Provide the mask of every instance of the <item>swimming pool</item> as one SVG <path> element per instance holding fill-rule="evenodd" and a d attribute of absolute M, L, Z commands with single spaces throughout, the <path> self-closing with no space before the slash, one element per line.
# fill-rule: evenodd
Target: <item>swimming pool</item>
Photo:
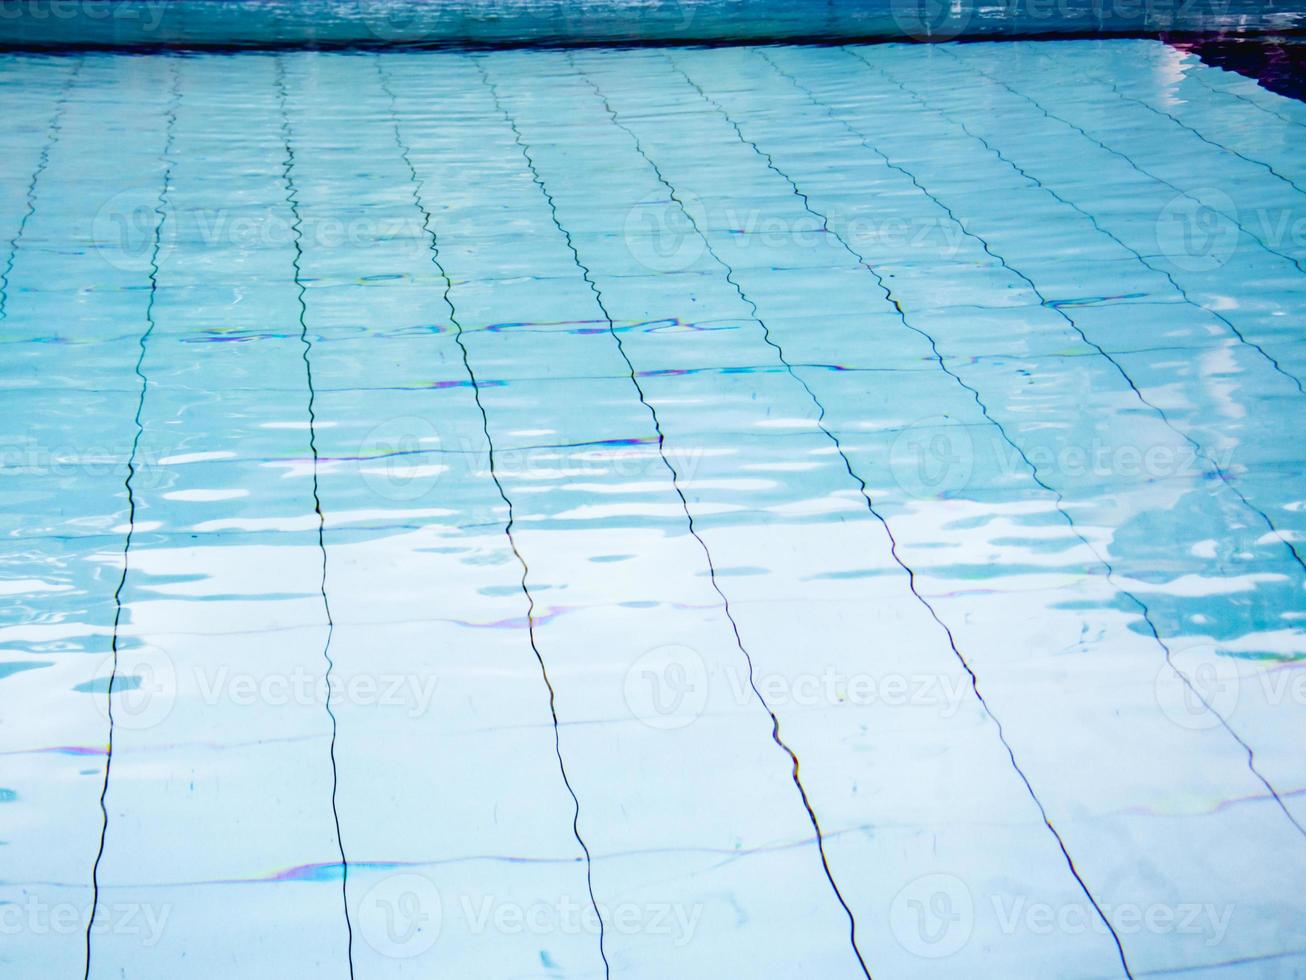
<path fill-rule="evenodd" d="M 0 958 L 10 976 L 1107 977 L 1296 977 L 1306 968 L 1303 626 L 1302 339 L 1306 106 L 1153 40 L 420 52 L 4 55 L 0 60 L 3 147 L 4 612 L 0 669 Z"/>

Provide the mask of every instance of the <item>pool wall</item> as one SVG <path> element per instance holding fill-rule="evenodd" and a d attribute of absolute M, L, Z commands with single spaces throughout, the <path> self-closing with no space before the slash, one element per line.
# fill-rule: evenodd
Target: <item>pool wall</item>
<path fill-rule="evenodd" d="M 897 39 L 938 40 L 966 37 L 1069 35 L 1076 36 L 1297 32 L 1306 24 L 1306 3 L 1265 4 L 1248 0 L 883 0 L 798 0 L 786 4 L 767 0 L 599 0 L 584 4 L 571 0 L 452 0 L 446 3 L 391 0 L 0 0 L 0 46 L 11 48 L 69 47 L 138 48 L 171 47 L 261 47 L 301 44 L 321 46 L 494 46 L 566 44 L 660 43 L 684 44 L 811 40 Z"/>

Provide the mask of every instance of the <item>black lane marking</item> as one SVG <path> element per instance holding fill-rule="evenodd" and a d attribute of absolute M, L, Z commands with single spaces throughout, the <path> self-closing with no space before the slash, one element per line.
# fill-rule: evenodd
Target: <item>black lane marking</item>
<path fill-rule="evenodd" d="M 471 383 L 474 399 L 482 420 L 482 428 L 487 444 L 490 475 L 498 493 L 508 510 L 508 519 L 504 526 L 504 533 L 521 570 L 520 586 L 528 605 L 527 620 L 529 641 L 548 693 L 556 759 L 564 785 L 573 802 L 572 832 L 584 855 L 588 894 L 599 925 L 599 950 L 606 979 L 611 973 L 606 951 L 606 927 L 602 913 L 594 897 L 591 852 L 579 828 L 580 802 L 568 775 L 562 751 L 555 689 L 536 639 L 536 603 L 528 584 L 529 566 L 518 546 L 513 531 L 515 520 L 514 507 L 499 477 L 496 465 L 496 449 L 490 433 L 487 412 L 482 402 L 480 384 L 471 363 L 462 328 L 451 294 L 453 283 L 440 258 L 439 237 L 432 223 L 432 216 L 421 195 L 424 184 L 411 161 L 409 149 L 400 132 L 396 98 L 378 56 L 377 67 L 382 87 L 391 101 L 391 116 L 396 142 L 410 174 L 413 202 L 422 217 L 432 262 L 444 283 L 443 300 L 448 309 L 465 371 Z"/>
<path fill-rule="evenodd" d="M 330 802 L 338 852 L 342 869 L 341 896 L 347 940 L 347 956 L 350 979 L 354 978 L 353 932 L 348 900 L 349 863 L 344 847 L 337 801 L 339 785 L 339 775 L 336 756 L 338 721 L 331 703 L 331 682 L 335 664 L 330 652 L 334 623 L 326 588 L 328 561 L 324 538 L 325 521 L 320 499 L 318 472 L 319 457 L 316 442 L 315 388 L 313 380 L 311 358 L 313 345 L 308 335 L 307 320 L 306 285 L 302 275 L 302 225 L 297 191 L 293 176 L 295 154 L 292 145 L 293 134 L 287 106 L 288 95 L 284 63 L 278 58 L 276 62 L 276 82 L 280 103 L 284 152 L 283 177 L 287 193 L 286 202 L 291 214 L 292 243 L 294 248 L 292 263 L 299 310 L 298 319 L 308 395 L 309 443 L 312 456 L 312 493 L 315 512 L 318 518 L 317 543 L 321 558 L 321 573 L 319 588 L 328 629 L 322 655 L 326 665 L 324 678 L 328 695 L 324 700 L 331 725 L 329 752 L 332 779 Z"/>
<path fill-rule="evenodd" d="M 166 112 L 166 133 L 162 158 L 165 163 L 164 179 L 153 210 L 158 219 L 154 229 L 150 256 L 149 287 L 145 313 L 146 329 L 137 340 L 139 349 L 134 371 L 140 381 L 138 401 L 134 415 L 135 431 L 128 460 L 124 485 L 128 499 L 128 527 L 122 553 L 123 568 L 114 594 L 115 611 L 111 639 L 111 668 L 107 686 L 106 701 L 108 720 L 108 735 L 104 774 L 99 800 L 101 824 L 98 846 L 91 873 L 92 901 L 85 934 L 84 951 L 84 980 L 90 977 L 92 957 L 92 935 L 96 925 L 99 902 L 99 871 L 106 847 L 109 820 L 107 805 L 114 748 L 115 724 L 113 698 L 119 667 L 120 629 L 123 613 L 122 595 L 128 579 L 130 551 L 135 531 L 136 500 L 133 487 L 138 451 L 143 434 L 142 416 L 149 382 L 144 367 L 148 342 L 155 328 L 154 309 L 157 295 L 160 252 L 167 197 L 173 164 L 171 157 L 177 115 L 181 100 L 180 74 L 175 62 L 170 65 L 172 72 L 172 99 Z"/>

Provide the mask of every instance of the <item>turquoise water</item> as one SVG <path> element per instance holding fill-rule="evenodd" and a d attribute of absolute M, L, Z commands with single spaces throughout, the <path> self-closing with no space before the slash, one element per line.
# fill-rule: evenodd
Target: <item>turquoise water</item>
<path fill-rule="evenodd" d="M 319 54 L 3 56 L 0 66 L 4 552 L 0 640 L 0 961 L 13 977 L 1108 977 L 1301 977 L 1306 969 L 1303 558 L 1306 505 L 1300 442 L 1306 107 L 1162 44 L 1127 40 L 915 46 Z"/>

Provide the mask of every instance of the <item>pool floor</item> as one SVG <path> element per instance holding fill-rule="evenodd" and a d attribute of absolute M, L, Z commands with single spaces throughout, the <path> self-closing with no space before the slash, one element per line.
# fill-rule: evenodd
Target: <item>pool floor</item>
<path fill-rule="evenodd" d="M 1306 977 L 1306 603 L 1306 460 L 1300 429 L 1306 371 L 1306 106 L 1159 42 L 1125 40 L 843 47 L 0 57 L 0 355 L 3 546 L 0 589 L 0 964 L 11 977 L 899 978 Z"/>

